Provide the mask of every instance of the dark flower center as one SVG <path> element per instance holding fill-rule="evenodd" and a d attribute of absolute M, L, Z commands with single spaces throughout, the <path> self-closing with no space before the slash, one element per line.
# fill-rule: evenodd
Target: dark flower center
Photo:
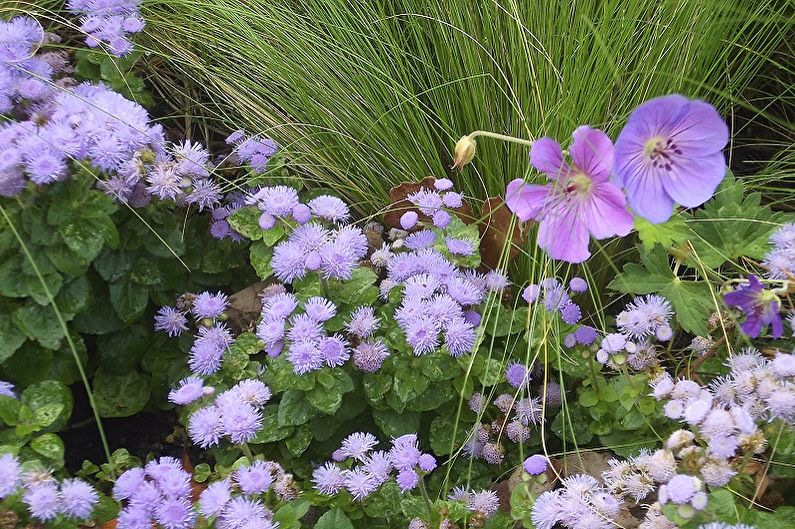
<path fill-rule="evenodd" d="M 644 150 L 645 154 L 651 162 L 653 167 L 664 169 L 670 172 L 675 164 L 675 155 L 682 155 L 682 151 L 674 141 L 670 138 L 664 138 L 660 136 L 654 136 L 645 143 Z"/>

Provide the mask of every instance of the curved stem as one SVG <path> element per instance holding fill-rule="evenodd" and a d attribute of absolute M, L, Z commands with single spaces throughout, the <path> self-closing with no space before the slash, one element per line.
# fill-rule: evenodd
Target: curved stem
<path fill-rule="evenodd" d="M 525 145 L 529 147 L 533 145 L 533 141 L 527 140 L 520 138 L 496 133 L 487 131 L 478 130 L 471 133 L 468 136 L 469 139 L 473 139 L 479 136 L 487 137 L 504 141 Z"/>
<path fill-rule="evenodd" d="M 429 523 L 432 518 L 433 514 L 433 508 L 424 483 L 424 479 L 421 477 L 419 481 L 419 485 L 420 491 L 427 509 L 429 518 L 428 517 Z"/>
<path fill-rule="evenodd" d="M 240 446 L 243 453 L 247 458 L 248 459 L 250 464 L 254 462 L 254 456 L 250 449 L 246 443 L 241 443 Z"/>
<path fill-rule="evenodd" d="M 86 390 L 89 401 L 99 433 L 101 441 L 108 463 L 111 463 L 111 456 L 106 436 L 90 384 L 84 368 L 81 362 L 75 345 L 67 326 L 66 322 L 56 304 L 53 296 L 47 284 L 44 280 L 38 266 L 20 235 L 18 231 L 2 206 L 0 206 L 0 212 L 16 238 L 24 254 L 37 276 L 47 297 L 49 303 L 52 307 L 65 338 L 73 355 L 82 382 Z M 113 469 L 111 468 L 112 477 L 114 477 Z"/>

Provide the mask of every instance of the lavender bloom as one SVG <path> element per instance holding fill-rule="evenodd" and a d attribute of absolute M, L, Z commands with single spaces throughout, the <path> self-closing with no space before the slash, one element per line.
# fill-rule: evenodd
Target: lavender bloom
<path fill-rule="evenodd" d="M 68 0 L 67 9 L 74 13 L 83 16 L 81 30 L 87 34 L 85 42 L 90 47 L 96 47 L 101 43 L 105 43 L 111 53 L 116 56 L 125 56 L 132 50 L 132 45 L 129 39 L 129 34 L 140 32 L 145 24 L 139 13 L 140 0 L 117 0 L 110 2 L 102 0 Z"/>
<path fill-rule="evenodd" d="M 329 462 L 320 467 L 316 468 L 313 472 L 313 482 L 316 490 L 325 495 L 333 495 L 339 492 L 344 487 L 346 471 L 342 470 L 338 465 Z"/>
<path fill-rule="evenodd" d="M 229 501 L 229 502 L 216 523 L 219 529 L 242 529 L 246 527 L 248 522 L 265 520 L 266 510 L 263 504 L 258 500 L 240 497 L 236 497 Z"/>
<path fill-rule="evenodd" d="M 193 313 L 197 319 L 201 319 L 205 318 L 212 319 L 216 319 L 222 315 L 228 306 L 228 299 L 226 295 L 220 292 L 213 294 L 206 292 L 202 292 L 195 297 L 192 308 Z"/>
<path fill-rule="evenodd" d="M 89 518 L 99 498 L 97 493 L 92 486 L 82 480 L 76 479 L 67 479 L 62 482 L 60 488 L 61 512 L 69 517 L 83 519 Z"/>
<path fill-rule="evenodd" d="M 350 355 L 348 351 L 348 343 L 338 334 L 333 335 L 335 336 L 323 338 L 319 345 L 319 350 L 327 366 L 332 367 L 338 367 L 343 365 L 349 359 Z"/>
<path fill-rule="evenodd" d="M 9 382 L 5 381 L 0 381 L 0 396 L 4 396 L 16 399 L 17 396 L 14 390 L 14 385 Z"/>
<path fill-rule="evenodd" d="M 173 403 L 179 405 L 185 405 L 195 401 L 207 394 L 212 393 L 212 388 L 205 388 L 203 385 L 204 381 L 198 377 L 189 377 L 180 381 L 178 388 L 171 390 L 168 396 L 168 400 Z"/>
<path fill-rule="evenodd" d="M 511 362 L 506 369 L 506 381 L 513 387 L 519 389 L 528 387 L 531 379 L 531 373 L 524 365 L 516 362 Z"/>
<path fill-rule="evenodd" d="M 291 344 L 287 355 L 289 360 L 293 366 L 293 369 L 296 374 L 302 375 L 322 368 L 325 360 L 321 352 L 318 347 L 316 342 L 308 341 L 303 342 L 295 342 Z"/>
<path fill-rule="evenodd" d="M 400 223 L 401 227 L 405 230 L 409 230 L 414 227 L 417 223 L 418 219 L 418 214 L 413 211 L 406 211 L 400 218 Z"/>
<path fill-rule="evenodd" d="M 464 354 L 471 352 L 474 347 L 476 340 L 476 333 L 474 327 L 463 318 L 455 318 L 447 324 L 444 333 L 445 343 L 451 356 L 458 357 Z"/>
<path fill-rule="evenodd" d="M 194 526 L 196 515 L 192 509 L 192 505 L 187 499 L 179 498 L 174 498 L 165 500 L 156 507 L 154 515 L 155 520 L 166 529 L 190 529 Z"/>
<path fill-rule="evenodd" d="M 10 454 L 3 454 L 0 458 L 0 500 L 15 492 L 19 488 L 21 481 L 21 468 L 18 459 L 14 456 Z"/>
<path fill-rule="evenodd" d="M 224 432 L 223 417 L 220 409 L 214 405 L 201 409 L 193 413 L 190 418 L 188 429 L 190 436 L 194 443 L 205 449 L 218 444 Z"/>
<path fill-rule="evenodd" d="M 259 209 L 275 217 L 286 217 L 291 215 L 293 208 L 299 204 L 299 200 L 297 191 L 291 187 L 280 185 L 281 186 L 263 187 L 246 202 L 257 205 Z"/>
<path fill-rule="evenodd" d="M 446 178 L 436 179 L 434 183 L 434 188 L 439 191 L 446 191 L 452 189 L 454 184 L 451 180 Z"/>
<path fill-rule="evenodd" d="M 448 236 L 445 240 L 448 250 L 451 254 L 456 255 L 468 256 L 474 254 L 474 249 L 473 245 L 470 241 L 463 239 L 456 239 Z"/>
<path fill-rule="evenodd" d="M 273 475 L 270 467 L 261 461 L 256 461 L 249 466 L 238 469 L 234 474 L 234 478 L 241 490 L 245 494 L 252 495 L 261 494 L 267 492 L 273 483 Z"/>
<path fill-rule="evenodd" d="M 540 223 L 538 243 L 552 258 L 574 263 L 584 262 L 589 256 L 589 233 L 598 240 L 616 235 L 623 236 L 628 234 L 633 224 L 632 216 L 626 211 L 626 200 L 620 189 L 609 181 L 613 163 L 613 144 L 603 132 L 582 125 L 574 131 L 572 144 L 569 149 L 574 165 L 565 163 L 560 145 L 550 138 L 542 138 L 534 142 L 530 153 L 531 162 L 535 168 L 547 174 L 552 183 L 546 186 L 525 184 L 520 178 L 510 182 L 506 192 L 506 204 L 523 222 L 533 218 Z"/>
<path fill-rule="evenodd" d="M 731 292 L 724 295 L 724 300 L 728 306 L 740 308 L 746 314 L 746 319 L 741 326 L 744 333 L 753 338 L 758 337 L 762 330 L 770 325 L 773 338 L 780 338 L 783 334 L 783 323 L 779 311 L 780 303 L 777 296 L 772 291 L 766 290 L 756 276 L 750 275 L 748 279 L 748 283 Z"/>
<path fill-rule="evenodd" d="M 60 505 L 58 489 L 55 480 L 49 480 L 29 485 L 26 489 L 23 499 L 32 517 L 41 522 L 46 522 L 54 519 L 58 514 L 60 510 Z"/>
<path fill-rule="evenodd" d="M 489 516 L 497 512 L 499 508 L 499 501 L 497 495 L 494 491 L 484 490 L 479 492 L 470 494 L 467 503 L 467 508 L 472 512 L 480 512 L 487 516 Z"/>
<path fill-rule="evenodd" d="M 200 495 L 199 506 L 199 510 L 205 517 L 216 516 L 221 513 L 232 498 L 229 484 L 225 481 L 219 481 L 209 485 Z"/>
<path fill-rule="evenodd" d="M 336 197 L 326 195 L 322 195 L 312 200 L 307 204 L 310 209 L 312 214 L 323 219 L 338 223 L 344 222 L 348 220 L 350 216 L 349 210 L 346 204 L 340 199 Z"/>
<path fill-rule="evenodd" d="M 346 472 L 344 478 L 344 486 L 351 494 L 356 501 L 361 501 L 374 491 L 377 487 L 372 477 L 365 471 L 357 468 Z"/>
<path fill-rule="evenodd" d="M 702 101 L 690 100 L 680 95 L 670 95 L 649 100 L 634 110 L 616 142 L 615 163 L 615 182 L 625 188 L 630 206 L 635 212 L 653 223 L 665 222 L 671 216 L 674 202 L 686 207 L 698 207 L 710 198 L 725 175 L 726 163 L 722 150 L 728 142 L 729 131 L 724 121 L 712 106 Z"/>
<path fill-rule="evenodd" d="M 422 230 L 409 234 L 404 240 L 404 245 L 408 248 L 414 250 L 420 250 L 432 247 L 436 240 L 436 233 L 430 230 Z"/>
<path fill-rule="evenodd" d="M 259 410 L 247 403 L 240 403 L 236 406 L 227 406 L 222 409 L 224 434 L 228 436 L 233 443 L 238 444 L 248 442 L 255 437 L 257 433 L 262 427 L 262 416 Z"/>
<path fill-rule="evenodd" d="M 172 307 L 165 306 L 160 308 L 155 317 L 155 324 L 154 329 L 157 331 L 164 331 L 171 337 L 177 336 L 188 329 L 187 325 L 188 321 L 183 313 Z"/>
<path fill-rule="evenodd" d="M 529 474 L 534 475 L 538 475 L 542 474 L 547 471 L 548 464 L 548 460 L 545 456 L 538 454 L 533 455 L 524 460 L 523 466 L 524 470 Z"/>
<path fill-rule="evenodd" d="M 336 315 L 336 305 L 330 301 L 322 297 L 313 297 L 308 299 L 304 306 L 305 313 L 308 317 L 317 322 L 324 322 L 332 318 Z"/>
<path fill-rule="evenodd" d="M 349 333 L 357 337 L 362 339 L 370 337 L 374 331 L 378 328 L 380 322 L 379 318 L 375 317 L 374 308 L 367 306 L 360 306 L 351 314 L 350 321 L 345 326 Z"/>
<path fill-rule="evenodd" d="M 372 373 L 378 371 L 384 362 L 390 355 L 386 346 L 380 341 L 363 342 L 353 349 L 353 360 L 354 364 L 360 371 Z"/>
<path fill-rule="evenodd" d="M 291 293 L 282 293 L 266 299 L 263 304 L 262 314 L 265 316 L 284 319 L 290 316 L 297 306 L 298 302 L 297 298 Z"/>
<path fill-rule="evenodd" d="M 342 455 L 346 457 L 353 458 L 360 461 L 364 460 L 367 454 L 378 442 L 374 435 L 369 433 L 357 432 L 350 435 L 343 440 L 340 450 Z"/>
<path fill-rule="evenodd" d="M 402 492 L 406 492 L 415 488 L 419 483 L 419 476 L 414 470 L 410 469 L 401 469 L 397 475 L 396 480 Z"/>

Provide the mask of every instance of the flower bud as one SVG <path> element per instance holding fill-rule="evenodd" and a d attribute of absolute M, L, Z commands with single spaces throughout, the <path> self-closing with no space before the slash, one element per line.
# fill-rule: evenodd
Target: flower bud
<path fill-rule="evenodd" d="M 472 161 L 475 155 L 476 146 L 476 142 L 468 136 L 463 136 L 457 143 L 455 147 L 455 155 L 454 162 L 451 168 L 461 170 L 464 166 Z"/>

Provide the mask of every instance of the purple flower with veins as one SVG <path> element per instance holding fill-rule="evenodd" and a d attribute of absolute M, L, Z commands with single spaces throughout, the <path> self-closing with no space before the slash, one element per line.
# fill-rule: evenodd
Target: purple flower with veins
<path fill-rule="evenodd" d="M 726 172 L 726 163 L 722 150 L 728 142 L 729 129 L 714 107 L 703 101 L 690 100 L 681 95 L 675 94 L 649 100 L 634 110 L 617 139 L 615 147 L 615 181 L 625 189 L 630 206 L 637 214 L 655 224 L 670 219 L 675 202 L 689 208 L 699 206 L 711 198 Z"/>
<path fill-rule="evenodd" d="M 756 276 L 752 275 L 748 277 L 748 283 L 741 286 L 737 289 L 724 295 L 724 300 L 728 306 L 740 308 L 746 314 L 746 320 L 740 325 L 744 333 L 753 338 L 759 337 L 763 328 L 772 327 L 772 338 L 780 338 L 783 333 L 783 323 L 779 311 L 780 304 L 779 299 L 772 291 L 766 290 Z"/>
<path fill-rule="evenodd" d="M 183 313 L 172 307 L 166 306 L 160 308 L 154 318 L 155 321 L 154 330 L 166 332 L 171 338 L 179 335 L 183 332 L 187 330 L 187 319 Z"/>
<path fill-rule="evenodd" d="M 574 131 L 569 150 L 573 164 L 568 164 L 564 159 L 560 144 L 550 138 L 542 138 L 533 143 L 530 155 L 532 165 L 540 171 L 546 173 L 551 183 L 545 186 L 525 183 L 520 178 L 510 182 L 506 192 L 506 205 L 523 221 L 534 219 L 539 222 L 538 245 L 547 251 L 551 258 L 576 263 L 584 262 L 589 256 L 589 233 L 598 240 L 616 235 L 625 236 L 633 227 L 633 218 L 626 209 L 626 200 L 620 189 L 609 180 L 613 164 L 613 145 L 605 133 L 582 125 Z"/>

